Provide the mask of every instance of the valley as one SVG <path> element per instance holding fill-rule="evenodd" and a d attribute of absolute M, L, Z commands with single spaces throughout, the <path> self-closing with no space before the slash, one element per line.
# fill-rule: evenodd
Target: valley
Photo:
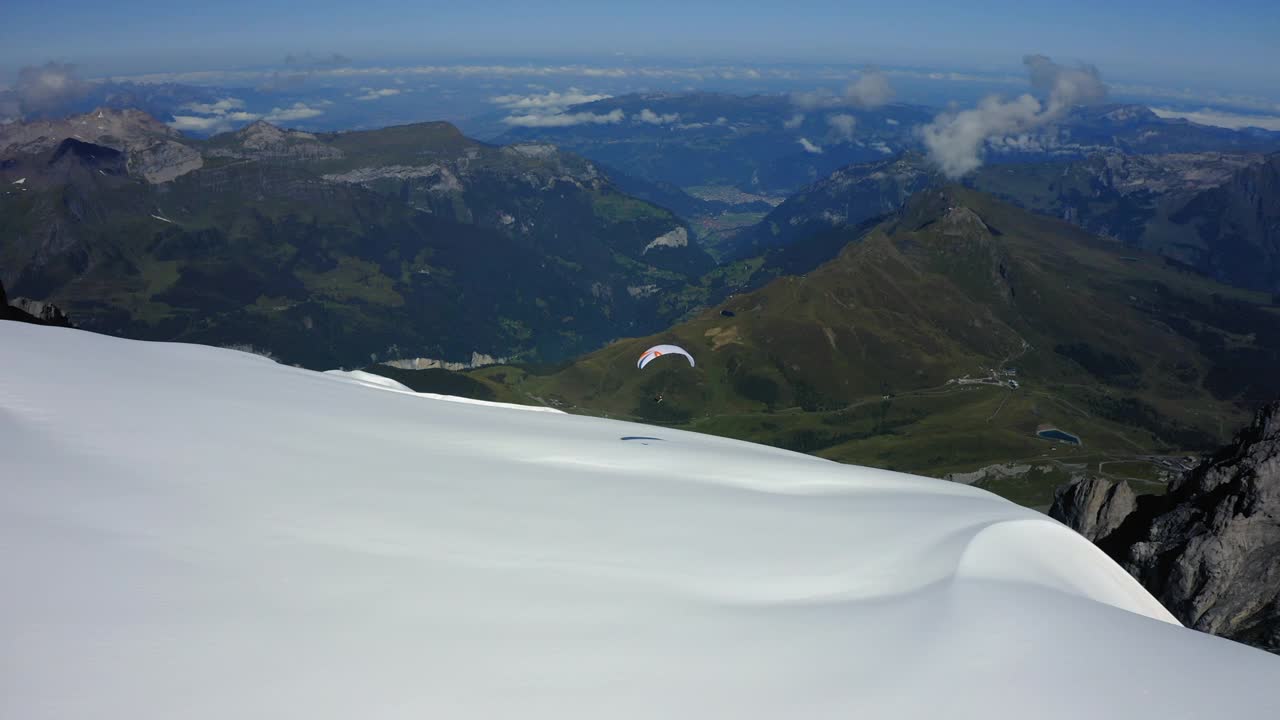
<path fill-rule="evenodd" d="M 843 163 L 803 186 L 750 181 L 699 165 L 686 148 L 667 158 L 690 172 L 672 174 L 610 149 L 613 126 L 512 133 L 504 147 L 475 142 L 445 122 L 355 132 L 303 133 L 260 122 L 204 140 L 189 139 L 140 114 L 99 112 L 66 122 L 6 130 L 0 220 L 0 276 L 12 293 L 63 306 L 83 327 L 127 336 L 233 346 L 309 367 L 363 367 L 424 391 L 558 408 L 759 442 L 843 462 L 968 481 L 1043 511 L 1059 485 L 1084 474 L 1131 479 L 1141 490 L 1160 491 L 1178 459 L 1219 445 L 1260 397 L 1280 396 L 1280 381 L 1264 370 L 1280 361 L 1280 312 L 1269 295 L 1274 219 L 1249 220 L 1249 203 L 1272 206 L 1274 157 L 1255 152 L 1127 154 L 1120 139 L 1094 156 L 1078 142 L 1033 159 L 1010 157 L 951 183 L 901 134 L 903 153 L 891 157 L 824 153 L 821 163 Z M 788 128 L 764 130 L 788 105 L 758 98 L 646 96 L 603 101 L 592 111 L 680 117 L 688 139 L 718 134 L 717 158 L 780 151 Z M 1151 149 L 1250 144 L 1248 139 L 1110 111 L 1085 120 L 1164 141 Z M 677 342 L 700 358 L 697 369 L 631 367 L 642 345 Z M 902 133 L 890 119 L 921 110 L 892 105 L 857 115 Z M 653 133 L 628 131 L 629 152 L 663 146 Z M 755 120 L 715 122 L 725 112 Z M 57 140 L 73 130 L 87 140 Z"/>
<path fill-rule="evenodd" d="M 1107 464 L 1128 463 L 1152 479 L 1170 470 L 1150 457 L 1193 455 L 1215 447 L 1247 416 L 1249 398 L 1280 392 L 1273 375 L 1253 371 L 1253 362 L 1280 362 L 1280 317 L 1266 295 L 1231 289 L 1169 267 L 1150 254 L 1134 255 L 1061 221 L 1034 215 L 971 190 L 954 186 L 915 193 L 901 211 L 843 248 L 838 257 L 801 276 L 782 276 L 753 291 L 734 296 L 657 336 L 624 340 L 551 371 L 497 365 L 468 372 L 492 397 L 751 440 L 845 462 L 941 477 L 1003 463 L 1028 464 L 1034 472 L 981 479 L 976 484 L 1044 510 L 1055 488 L 1081 472 L 1108 474 Z M 696 369 L 675 365 L 635 371 L 634 359 L 644 347 L 661 342 L 677 343 L 700 359 Z M 1241 325 L 1250 325 L 1253 338 L 1225 352 Z M 1159 490 L 1155 478 L 1142 487 Z"/>

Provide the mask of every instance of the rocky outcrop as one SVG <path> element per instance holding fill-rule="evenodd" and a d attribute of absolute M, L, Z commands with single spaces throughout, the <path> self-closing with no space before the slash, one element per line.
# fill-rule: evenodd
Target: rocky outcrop
<path fill-rule="evenodd" d="M 163 140 L 152 144 L 140 145 L 129 148 L 129 166 L 131 173 L 153 184 L 164 183 L 203 167 L 203 158 L 197 150 L 184 144 L 170 140 Z"/>
<path fill-rule="evenodd" d="M 1280 402 L 1261 409 L 1251 424 L 1232 443 L 1174 482 L 1165 496 L 1144 496 L 1114 529 L 1106 531 L 1125 507 L 1124 492 L 1100 482 L 1078 481 L 1061 492 L 1061 502 L 1055 502 L 1054 516 L 1090 536 L 1100 547 L 1120 563 L 1187 626 L 1280 653 Z"/>
<path fill-rule="evenodd" d="M 439 162 L 423 166 L 390 165 L 388 166 L 359 168 L 342 173 L 327 174 L 322 176 L 327 181 L 334 182 L 365 185 L 382 180 L 418 180 L 423 181 L 420 186 L 432 193 L 459 193 L 464 191 L 465 187 L 455 172 Z"/>
<path fill-rule="evenodd" d="M 51 303 L 23 298 L 15 298 L 10 305 L 28 314 L 45 324 L 63 327 L 74 327 L 67 315 L 57 306 Z"/>
<path fill-rule="evenodd" d="M 265 159 L 323 160 L 343 158 L 344 154 L 340 149 L 319 141 L 316 135 L 302 131 L 280 128 L 265 121 L 259 120 L 227 136 L 222 136 L 228 142 L 209 149 L 208 154 L 212 156 Z"/>
<path fill-rule="evenodd" d="M 1091 540 L 1095 540 L 1107 536 L 1117 529 L 1121 524 L 1136 508 L 1137 499 L 1135 494 L 1126 482 L 1116 482 L 1088 475 L 1060 488 L 1055 495 L 1049 514 Z"/>
<path fill-rule="evenodd" d="M 1196 195 L 1170 217 L 1173 223 L 1195 229 L 1204 249 L 1198 264 L 1213 277 L 1234 284 L 1270 292 L 1280 291 L 1280 153 L 1274 153 L 1261 162 L 1242 168 L 1226 183 Z"/>
<path fill-rule="evenodd" d="M 124 153 L 116 149 L 85 142 L 68 137 L 58 145 L 48 162 L 50 168 L 57 169 L 61 166 L 80 166 L 109 175 L 122 175 L 127 173 L 127 163 Z"/>
<path fill-rule="evenodd" d="M 0 283 L 0 320 L 8 320 L 35 324 L 68 327 L 73 327 L 66 315 L 58 308 L 52 304 L 20 298 L 15 298 L 11 306 L 2 283 Z"/>
<path fill-rule="evenodd" d="M 62 143 L 68 139 L 115 150 L 126 154 L 129 173 L 153 184 L 169 181 L 203 167 L 203 159 L 199 151 L 187 144 L 178 132 L 141 111 L 101 109 L 89 113 L 58 120 L 44 120 L 0 126 L 0 156 L 36 155 L 59 150 Z"/>
<path fill-rule="evenodd" d="M 678 227 L 659 236 L 647 244 L 642 251 L 642 254 L 646 254 L 652 249 L 664 247 L 670 247 L 674 248 L 685 247 L 688 245 L 688 235 L 687 230 L 683 227 Z"/>
<path fill-rule="evenodd" d="M 473 351 L 470 362 L 454 362 L 431 358 L 415 358 L 390 360 L 381 364 L 399 369 L 412 370 L 443 369 L 453 371 L 459 371 L 506 363 L 509 359 L 490 355 Z"/>

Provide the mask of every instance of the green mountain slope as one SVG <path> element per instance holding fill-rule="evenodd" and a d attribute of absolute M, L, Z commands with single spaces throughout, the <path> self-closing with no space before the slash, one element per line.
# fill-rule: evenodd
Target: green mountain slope
<path fill-rule="evenodd" d="M 657 335 L 620 341 L 550 373 L 491 367 L 471 374 L 504 393 L 574 409 L 744 437 L 842 460 L 939 475 L 1007 461 L 1052 461 L 1045 478 L 1063 480 L 1053 458 L 1078 462 L 1210 448 L 1243 417 L 1247 406 L 1280 393 L 1280 379 L 1262 366 L 1280 361 L 1280 315 L 1263 296 L 1236 291 L 1167 267 L 1153 255 L 1123 256 L 1113 244 L 1063 222 L 1032 214 L 971 190 L 952 187 L 918 193 L 897 216 L 843 249 L 837 258 L 802 277 L 783 277 Z M 681 344 L 699 359 L 691 369 L 675 358 L 638 372 L 634 362 L 645 348 L 660 341 Z M 1058 446 L 1035 433 L 1052 426 L 1084 438 L 1082 446 Z"/>

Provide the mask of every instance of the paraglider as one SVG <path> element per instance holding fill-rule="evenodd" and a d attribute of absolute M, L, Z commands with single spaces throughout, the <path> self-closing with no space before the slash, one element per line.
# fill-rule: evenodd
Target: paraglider
<path fill-rule="evenodd" d="M 688 361 L 691 367 L 695 366 L 694 358 L 685 350 L 679 346 L 667 344 L 663 344 L 654 346 L 645 351 L 640 357 L 637 362 L 637 368 L 642 369 L 655 359 L 664 355 L 683 355 Z"/>

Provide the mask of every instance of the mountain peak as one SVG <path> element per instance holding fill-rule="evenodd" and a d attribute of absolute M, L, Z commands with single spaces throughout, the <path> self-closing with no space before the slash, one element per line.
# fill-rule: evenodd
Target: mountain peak
<path fill-rule="evenodd" d="M 0 153 L 10 156 L 37 156 L 53 152 L 52 162 L 61 161 L 69 152 L 82 159 L 90 156 L 102 161 L 106 148 L 126 156 L 128 172 L 151 183 L 166 182 L 202 166 L 201 154 L 185 142 L 178 132 L 141 110 L 100 108 L 89 113 L 56 120 L 43 120 L 0 126 Z"/>
<path fill-rule="evenodd" d="M 904 204 L 899 214 L 899 225 L 905 229 L 914 231 L 942 222 L 945 227 L 954 232 L 964 229 L 990 231 L 979 215 L 967 206 L 966 200 L 956 186 L 945 186 L 922 190 L 911 195 Z"/>
<path fill-rule="evenodd" d="M 975 211 L 964 205 L 954 205 L 949 207 L 941 222 L 942 231 L 945 235 L 970 237 L 976 235 L 991 235 L 990 228 Z"/>
<path fill-rule="evenodd" d="M 264 119 L 258 119 L 243 127 L 236 132 L 241 135 L 272 131 L 281 132 L 279 127 Z"/>
<path fill-rule="evenodd" d="M 179 133 L 143 111 L 132 109 L 99 108 L 91 112 L 54 120 L 38 120 L 0 125 L 0 151 L 23 154 L 43 152 L 55 147 L 63 140 L 69 138 L 122 150 L 180 137 Z"/>
<path fill-rule="evenodd" d="M 238 131 L 237 135 L 247 147 L 259 146 L 286 141 L 291 133 L 264 120 L 259 119 Z"/>

